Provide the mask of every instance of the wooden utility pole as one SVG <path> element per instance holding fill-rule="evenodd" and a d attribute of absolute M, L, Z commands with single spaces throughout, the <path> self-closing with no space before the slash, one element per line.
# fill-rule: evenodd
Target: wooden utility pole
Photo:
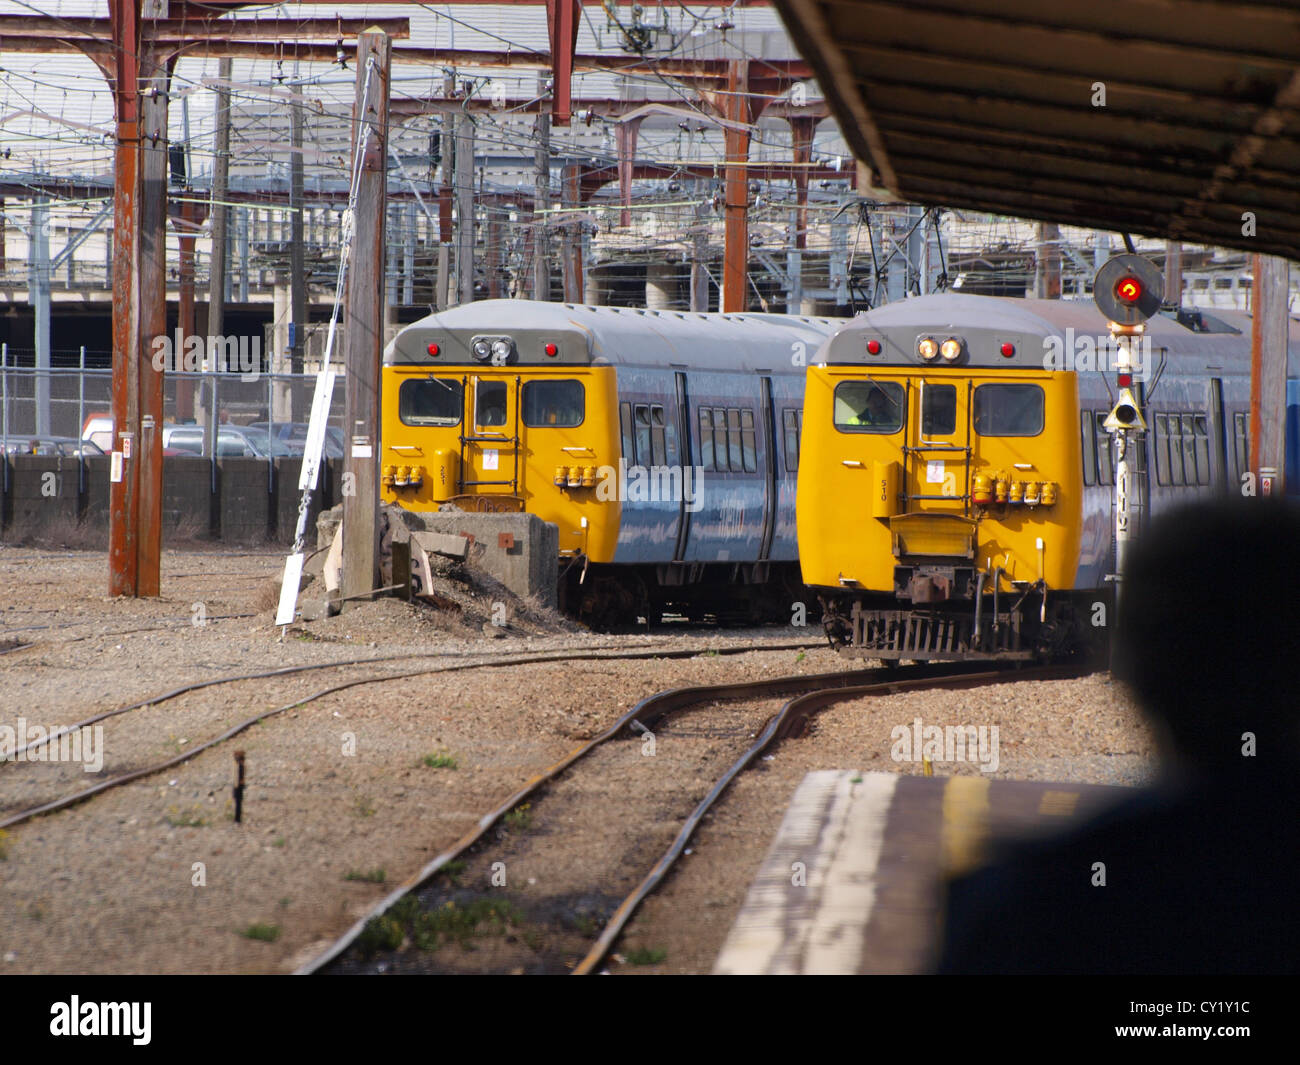
<path fill-rule="evenodd" d="M 1181 306 L 1183 282 L 1182 261 L 1182 246 L 1179 241 L 1166 241 L 1165 272 L 1164 270 L 1165 284 L 1164 302 L 1175 306 Z"/>
<path fill-rule="evenodd" d="M 533 281 L 533 299 L 541 301 L 550 301 L 550 273 L 547 223 L 549 218 L 547 211 L 550 205 L 550 147 L 551 115 L 544 107 L 535 117 L 535 135 L 537 139 L 533 223 L 534 258 Z"/>
<path fill-rule="evenodd" d="M 1060 299 L 1062 287 L 1061 278 L 1061 254 L 1059 225 L 1055 223 L 1037 222 L 1036 243 L 1035 272 L 1033 294 L 1037 299 Z"/>
<path fill-rule="evenodd" d="M 295 375 L 304 373 L 304 356 L 307 326 L 307 287 L 305 274 L 303 201 L 304 197 L 303 122 L 301 95 L 290 103 L 291 137 L 290 178 L 290 244 L 289 251 L 290 315 L 290 370 Z M 296 388 L 291 390 L 290 403 L 291 419 L 295 422 L 306 421 L 305 396 Z"/>
<path fill-rule="evenodd" d="M 352 138 L 355 151 L 360 136 L 360 159 L 352 162 L 360 171 L 354 214 L 346 297 L 346 381 L 345 418 L 347 441 L 342 529 L 343 543 L 342 593 L 345 598 L 372 592 L 379 584 L 378 472 L 380 363 L 384 324 L 384 284 L 388 103 L 390 86 L 391 38 L 381 31 L 366 31 L 358 39 L 357 83 Z"/>
<path fill-rule="evenodd" d="M 469 115 L 460 115 L 456 123 L 455 154 L 455 193 L 457 214 L 456 225 L 456 271 L 458 282 L 458 303 L 467 304 L 474 300 L 474 249 L 475 245 L 474 222 L 474 184 L 475 128 L 473 120 Z"/>
<path fill-rule="evenodd" d="M 1272 256 L 1254 255 L 1252 259 L 1253 274 L 1252 297 L 1252 358 L 1250 428 L 1250 464 L 1258 479 L 1257 491 L 1277 496 L 1282 493 L 1285 462 L 1286 378 L 1288 351 L 1288 333 L 1289 265 L 1286 260 Z"/>
<path fill-rule="evenodd" d="M 219 337 L 223 334 L 228 262 L 229 233 L 228 226 L 230 213 L 227 207 L 231 124 L 229 82 L 232 76 L 232 59 L 223 57 L 218 64 L 218 79 L 221 84 L 216 91 L 215 106 L 215 140 L 210 212 L 211 222 L 211 245 L 206 330 L 207 338 Z M 215 455 L 220 414 L 216 409 L 216 397 L 206 382 L 199 394 L 206 395 L 206 401 L 200 404 L 199 416 L 205 427 L 205 454 Z M 206 347 L 211 352 L 215 344 L 209 343 Z"/>

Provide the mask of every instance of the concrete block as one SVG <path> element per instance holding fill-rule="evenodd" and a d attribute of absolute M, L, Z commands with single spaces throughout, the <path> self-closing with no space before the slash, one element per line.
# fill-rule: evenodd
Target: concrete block
<path fill-rule="evenodd" d="M 9 519 L 10 529 L 14 535 L 39 535 L 45 529 L 61 536 L 76 528 L 80 516 L 79 463 L 76 457 L 14 455 L 9 458 L 10 466 Z"/>
<path fill-rule="evenodd" d="M 170 538 L 195 539 L 207 539 L 220 529 L 214 522 L 214 516 L 219 518 L 218 495 L 214 496 L 212 489 L 212 472 L 210 459 L 194 456 L 165 456 L 163 462 L 162 524 L 164 543 Z"/>
<path fill-rule="evenodd" d="M 458 561 L 466 561 L 469 552 L 470 540 L 464 535 L 451 535 L 435 532 L 411 532 L 410 541 L 419 549 L 426 552 L 433 552 Z"/>
<path fill-rule="evenodd" d="M 288 545 L 293 542 L 297 524 L 301 493 L 298 486 L 302 463 L 301 458 L 281 458 L 273 460 L 275 468 L 275 499 L 273 503 L 276 527 L 275 534 L 277 540 Z M 328 483 L 327 472 L 323 469 L 318 473 L 317 488 L 312 494 L 306 529 L 306 545 L 310 547 L 317 519 L 324 509 L 324 496 Z"/>
<path fill-rule="evenodd" d="M 531 514 L 523 513 L 506 514 L 441 511 L 420 514 L 426 531 L 469 540 L 468 562 L 496 579 L 520 598 L 534 597 L 546 606 L 555 607 L 558 578 L 558 527 Z"/>

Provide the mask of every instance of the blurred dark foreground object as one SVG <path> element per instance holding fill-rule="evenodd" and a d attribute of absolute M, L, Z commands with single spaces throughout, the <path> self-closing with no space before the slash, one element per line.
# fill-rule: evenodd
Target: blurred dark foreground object
<path fill-rule="evenodd" d="M 1007 848 L 987 867 L 951 883 L 939 971 L 950 973 L 1238 974 L 1300 972 L 1300 827 L 1295 813 L 1300 787 L 1300 510 L 1292 503 L 1254 500 L 1182 508 L 1157 521 L 1133 552 L 1123 586 L 1113 674 L 1131 685 L 1160 741 L 1161 783 L 1063 836 Z"/>

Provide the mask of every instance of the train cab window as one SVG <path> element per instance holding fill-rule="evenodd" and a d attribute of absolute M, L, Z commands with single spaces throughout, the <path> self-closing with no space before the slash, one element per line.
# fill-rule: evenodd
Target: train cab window
<path fill-rule="evenodd" d="M 838 431 L 889 434 L 897 432 L 903 427 L 904 391 L 902 385 L 895 382 L 879 382 L 868 380 L 842 381 L 834 390 L 834 424 Z"/>
<path fill-rule="evenodd" d="M 1109 412 L 1097 410 L 1094 414 L 1095 450 L 1097 458 L 1097 483 L 1101 485 L 1114 485 L 1114 475 L 1111 437 L 1104 424 Z"/>
<path fill-rule="evenodd" d="M 800 430 L 801 410 L 787 408 L 782 411 L 785 464 L 786 472 L 797 473 L 800 441 Z"/>
<path fill-rule="evenodd" d="M 623 457 L 628 465 L 635 465 L 635 456 L 633 438 L 633 424 L 631 403 L 623 402 L 620 406 L 620 423 Z"/>
<path fill-rule="evenodd" d="M 667 462 L 666 439 L 666 422 L 664 409 L 662 405 L 655 404 L 651 406 L 651 430 L 650 434 L 651 444 L 651 466 L 664 466 Z"/>
<path fill-rule="evenodd" d="M 729 461 L 729 469 L 733 472 L 744 472 L 744 465 L 742 447 L 741 411 L 735 408 L 727 409 L 727 430 Z"/>
<path fill-rule="evenodd" d="M 727 412 L 725 408 L 713 408 L 713 431 L 715 470 L 724 472 L 729 470 L 727 438 Z"/>
<path fill-rule="evenodd" d="M 507 413 L 507 386 L 505 382 L 479 380 L 476 387 L 476 425 L 486 427 L 498 427 L 505 426 Z"/>
<path fill-rule="evenodd" d="M 421 378 L 404 380 L 398 389 L 398 417 L 403 424 L 419 426 L 432 425 L 453 426 L 461 422 L 463 407 L 463 388 L 462 381 L 436 378 Z"/>
<path fill-rule="evenodd" d="M 1207 415 L 1192 415 L 1195 452 L 1196 480 L 1197 485 L 1209 485 L 1211 480 L 1208 423 Z"/>
<path fill-rule="evenodd" d="M 635 452 L 637 463 L 641 465 L 653 464 L 652 460 L 650 407 L 646 404 L 636 404 L 634 410 Z"/>
<path fill-rule="evenodd" d="M 923 389 L 922 416 L 922 435 L 927 438 L 952 435 L 956 429 L 956 420 L 957 406 L 955 385 L 927 383 Z"/>
<path fill-rule="evenodd" d="M 704 471 L 713 471 L 715 467 L 712 418 L 712 408 L 699 408 L 700 465 Z"/>
<path fill-rule="evenodd" d="M 529 427 L 576 427 L 582 424 L 585 416 L 585 389 L 582 383 L 576 380 L 547 380 L 529 380 L 522 387 L 523 415 L 524 424 Z"/>
<path fill-rule="evenodd" d="M 974 389 L 973 416 L 975 432 L 981 436 L 1020 437 L 1038 436 L 1043 431 L 1045 420 L 1045 395 L 1041 386 L 1034 384 L 981 384 Z"/>
<path fill-rule="evenodd" d="M 1086 486 L 1091 486 L 1097 484 L 1097 464 L 1095 422 L 1095 412 L 1086 410 L 1081 412 L 1081 446 L 1083 466 L 1083 481 Z"/>

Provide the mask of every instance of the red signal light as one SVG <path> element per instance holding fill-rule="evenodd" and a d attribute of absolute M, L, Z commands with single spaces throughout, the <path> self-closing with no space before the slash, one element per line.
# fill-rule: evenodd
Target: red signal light
<path fill-rule="evenodd" d="M 1132 375 L 1128 373 L 1121 373 L 1117 375 L 1118 386 L 1122 388 L 1127 388 L 1132 386 Z"/>
<path fill-rule="evenodd" d="M 1000 351 L 1003 357 L 1010 358 L 1015 355 L 1015 345 L 1009 342 L 1003 342 L 1000 348 Z"/>
<path fill-rule="evenodd" d="M 1118 281 L 1115 287 L 1115 294 L 1121 300 L 1127 303 L 1136 303 L 1142 295 L 1142 285 L 1136 277 L 1127 276 Z"/>
<path fill-rule="evenodd" d="M 881 343 L 877 340 L 873 339 L 868 341 L 866 346 L 869 354 L 874 355 L 878 355 L 881 351 Z"/>
<path fill-rule="evenodd" d="M 547 343 L 544 348 L 545 355 L 549 357 L 555 357 L 558 352 L 558 346 L 554 343 Z"/>
<path fill-rule="evenodd" d="M 438 344 L 434 343 L 430 343 L 427 348 L 428 354 L 432 357 L 437 357 L 440 353 L 440 348 Z"/>

